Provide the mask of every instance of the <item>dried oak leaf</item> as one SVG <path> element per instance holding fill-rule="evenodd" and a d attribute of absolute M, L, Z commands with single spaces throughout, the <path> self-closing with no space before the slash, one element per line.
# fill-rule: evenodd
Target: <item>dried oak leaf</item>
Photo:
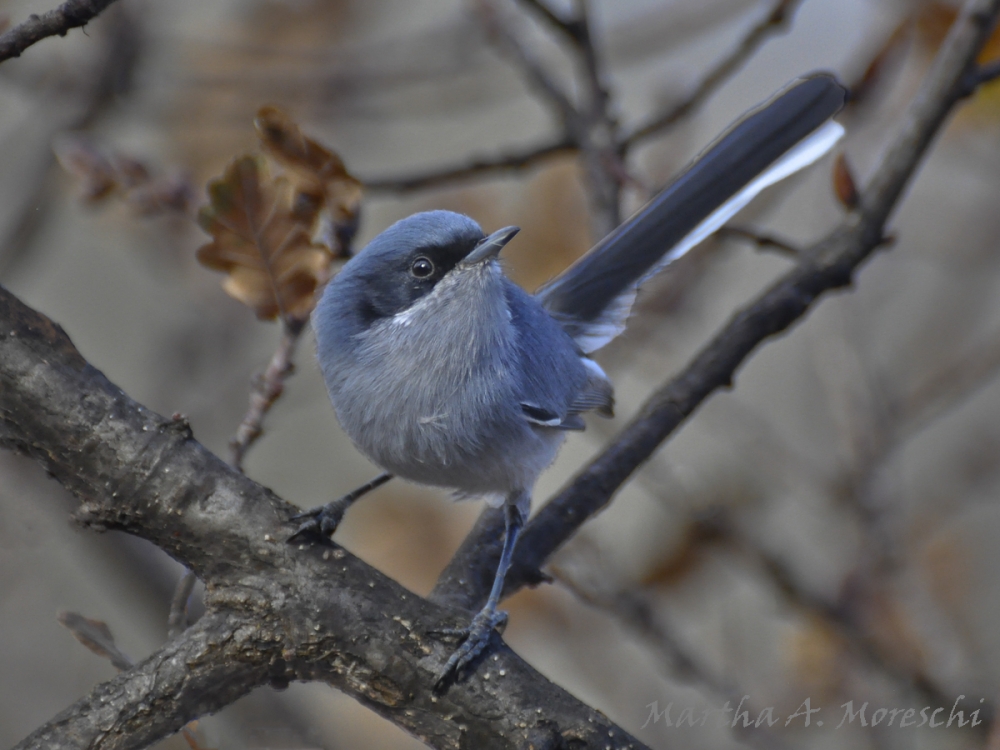
<path fill-rule="evenodd" d="M 314 242 L 323 244 L 342 257 L 346 257 L 350 241 L 356 231 L 363 188 L 362 183 L 350 174 L 339 156 L 318 142 L 303 134 L 298 125 L 283 111 L 273 106 L 265 106 L 258 111 L 254 124 L 263 149 L 277 164 L 284 168 L 295 192 L 294 203 L 302 207 L 319 206 L 312 229 Z"/>
<path fill-rule="evenodd" d="M 228 294 L 252 308 L 260 319 L 306 320 L 314 305 L 314 291 L 329 279 L 333 256 L 327 248 L 312 243 L 310 229 L 317 211 L 305 209 L 294 201 L 294 191 L 288 179 L 271 175 L 263 157 L 246 155 L 235 159 L 227 168 L 222 178 L 210 182 L 208 188 L 210 203 L 199 211 L 198 221 L 202 228 L 213 236 L 213 241 L 201 247 L 197 253 L 198 260 L 205 266 L 228 274 L 222 285 Z"/>

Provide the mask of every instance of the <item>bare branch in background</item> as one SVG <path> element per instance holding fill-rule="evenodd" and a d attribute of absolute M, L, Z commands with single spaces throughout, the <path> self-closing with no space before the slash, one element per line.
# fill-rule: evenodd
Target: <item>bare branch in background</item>
<path fill-rule="evenodd" d="M 783 561 L 753 542 L 734 525 L 729 524 L 724 527 L 720 540 L 729 544 L 746 559 L 749 565 L 755 566 L 765 574 L 788 605 L 804 614 L 817 618 L 836 635 L 849 653 L 890 681 L 901 697 L 916 693 L 922 702 L 934 705 L 945 705 L 951 701 L 947 689 L 939 686 L 921 669 L 909 664 L 903 664 L 886 653 L 884 647 L 865 627 L 851 602 L 829 601 L 804 587 L 792 569 Z"/>
<path fill-rule="evenodd" d="M 939 370 L 925 377 L 914 387 L 900 397 L 892 405 L 895 425 L 894 432 L 901 437 L 911 437 L 925 427 L 936 418 L 952 409 L 994 380 L 1000 372 L 1000 332 L 994 331 L 964 355 L 944 364 Z"/>
<path fill-rule="evenodd" d="M 563 586 L 583 602 L 606 613 L 643 638 L 649 645 L 663 656 L 665 670 L 671 677 L 696 684 L 734 707 L 739 705 L 756 715 L 743 690 L 728 680 L 714 673 L 712 669 L 694 656 L 677 635 L 653 610 L 647 598 L 640 592 L 624 589 L 605 590 L 597 586 L 585 584 L 557 566 L 553 571 L 556 583 Z M 786 747 L 784 740 L 773 732 L 768 732 L 766 723 L 760 727 L 744 726 L 734 721 L 731 727 L 738 738 L 749 745 L 775 750 Z"/>
<path fill-rule="evenodd" d="M 28 127 L 37 128 L 42 124 L 51 128 L 52 136 L 64 131 L 76 131 L 86 129 L 113 103 L 128 93 L 132 76 L 143 53 L 143 30 L 137 17 L 123 4 L 113 8 L 100 19 L 100 48 L 94 65 L 75 71 L 81 78 L 69 84 L 65 79 L 56 81 L 62 86 L 72 85 L 71 111 L 62 122 L 47 123 L 48 115 L 39 120 L 40 113 L 32 118 Z M 0 241 L 0 273 L 8 273 L 25 257 L 38 230 L 44 226 L 51 206 L 55 173 L 53 167 L 55 159 L 53 151 L 46 146 L 38 156 L 38 162 L 29 179 L 22 187 L 21 209 Z"/>
<path fill-rule="evenodd" d="M 577 19 L 570 19 L 564 18 L 557 13 L 543 0 L 521 0 L 522 4 L 538 13 L 545 20 L 555 29 L 567 35 L 573 42 L 579 42 L 581 32 L 580 21 Z"/>
<path fill-rule="evenodd" d="M 749 228 L 730 225 L 726 225 L 719 229 L 715 236 L 721 239 L 732 238 L 751 242 L 762 250 L 772 250 L 788 257 L 796 258 L 801 254 L 801 250 L 788 242 L 772 235 L 759 232 Z"/>
<path fill-rule="evenodd" d="M 663 112 L 653 115 L 645 124 L 638 126 L 623 137 L 622 144 L 626 148 L 658 134 L 663 130 L 673 125 L 698 106 L 755 53 L 762 43 L 772 35 L 785 28 L 801 0 L 778 0 L 769 15 L 751 29 L 735 48 L 709 71 L 684 99 L 671 105 Z"/>
<path fill-rule="evenodd" d="M 579 113 L 568 92 L 541 60 L 535 50 L 525 43 L 523 31 L 514 27 L 515 19 L 503 11 L 496 0 L 479 0 L 478 8 L 490 37 L 501 50 L 511 57 L 531 87 L 537 91 L 540 99 L 554 111 L 567 131 L 572 132 L 579 128 Z"/>
<path fill-rule="evenodd" d="M 575 42 L 575 47 L 585 72 L 587 99 L 583 111 L 586 137 L 582 140 L 581 154 L 589 188 L 592 218 L 592 238 L 599 240 L 614 230 L 621 222 L 621 187 L 631 180 L 619 147 L 619 125 L 612 111 L 612 103 L 601 58 L 592 34 L 587 0 L 577 0 L 577 12 L 570 33 Z"/>
<path fill-rule="evenodd" d="M 446 186 L 476 178 L 531 168 L 552 157 L 575 152 L 577 148 L 573 142 L 565 138 L 555 142 L 489 158 L 479 158 L 471 160 L 468 164 L 440 169 L 399 177 L 375 178 L 362 181 L 369 192 L 380 192 L 403 193 Z"/>
<path fill-rule="evenodd" d="M 479 177 L 532 167 L 553 155 L 576 152 L 582 154 L 586 175 L 585 184 L 592 210 L 592 234 L 595 239 L 603 237 L 619 223 L 621 186 L 631 180 L 624 162 L 632 146 L 671 127 L 701 104 L 751 56 L 769 36 L 785 26 L 801 0 L 779 0 L 765 19 L 753 27 L 734 50 L 709 71 L 689 95 L 644 125 L 624 135 L 615 117 L 595 43 L 591 35 L 586 2 L 577 2 L 577 16 L 564 18 L 541 0 L 521 0 L 525 5 L 540 15 L 547 25 L 568 38 L 577 63 L 584 71 L 584 102 L 576 105 L 534 51 L 524 43 L 522 34 L 512 27 L 510 18 L 502 11 L 498 0 L 479 0 L 478 5 L 489 28 L 546 102 L 559 116 L 562 131 L 549 142 L 490 158 L 476 158 L 465 164 L 408 175 L 379 177 L 364 181 L 366 188 L 374 192 L 404 192 L 447 185 Z"/>
<path fill-rule="evenodd" d="M 938 129 L 964 94 L 967 75 L 995 20 L 1000 0 L 972 0 L 954 24 L 922 86 L 904 116 L 897 136 L 860 196 L 860 208 L 829 235 L 804 252 L 798 264 L 731 320 L 680 374 L 651 396 L 635 419 L 619 433 L 619 437 L 575 477 L 573 481 L 544 506 L 525 528 L 507 579 L 506 594 L 539 580 L 539 571 L 554 551 L 567 541 L 586 520 L 605 508 L 617 490 L 707 397 L 719 389 L 731 387 L 737 369 L 761 343 L 791 326 L 826 292 L 849 285 L 856 269 L 884 242 L 885 224 Z M 471 610 L 484 601 L 500 551 L 498 542 L 504 525 L 499 514 L 487 509 L 437 583 L 431 598 Z"/>
<path fill-rule="evenodd" d="M 1000 77 L 1000 60 L 993 60 L 976 68 L 968 83 L 970 92 L 975 90 L 979 86 L 983 84 L 988 83 Z"/>
<path fill-rule="evenodd" d="M 115 0 L 68 0 L 56 9 L 39 16 L 34 14 L 26 21 L 12 28 L 0 35 L 0 62 L 12 58 L 20 56 L 26 49 L 42 39 L 53 36 L 65 36 L 71 29 L 84 26 L 111 4 Z"/>
<path fill-rule="evenodd" d="M 119 670 L 129 669 L 133 664 L 132 660 L 128 657 L 117 647 L 109 627 L 102 621 L 89 619 L 75 612 L 62 612 L 57 616 L 57 620 L 72 633 L 77 640 L 92 652 L 109 660 Z"/>
<path fill-rule="evenodd" d="M 585 182 L 591 208 L 592 237 L 597 241 L 620 224 L 620 199 L 621 185 L 626 174 L 618 149 L 617 123 L 610 111 L 610 99 L 605 84 L 598 53 L 591 35 L 587 4 L 581 1 L 576 3 L 576 16 L 570 20 L 562 20 L 547 6 L 537 3 L 528 3 L 570 38 L 574 61 L 584 69 L 584 85 L 580 103 L 575 103 L 538 55 L 524 40 L 525 34 L 518 28 L 514 19 L 502 10 L 497 0 L 480 0 L 478 5 L 487 28 L 500 49 L 510 56 L 543 101 L 551 107 L 559 118 L 564 140 L 573 143 L 580 152 L 586 177 Z"/>

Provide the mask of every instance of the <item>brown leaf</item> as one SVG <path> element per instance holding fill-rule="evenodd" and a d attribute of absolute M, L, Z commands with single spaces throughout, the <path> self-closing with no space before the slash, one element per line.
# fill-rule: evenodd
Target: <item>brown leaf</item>
<path fill-rule="evenodd" d="M 317 206 L 317 210 L 312 229 L 313 240 L 324 245 L 340 256 L 347 257 L 347 248 L 357 226 L 359 208 L 363 190 L 361 182 L 351 175 L 338 155 L 318 142 L 304 135 L 298 125 L 285 113 L 276 107 L 266 106 L 260 109 L 254 122 L 263 150 L 279 165 L 285 169 L 294 191 L 293 205 L 305 207 Z"/>
<path fill-rule="evenodd" d="M 61 166 L 80 181 L 84 200 L 91 203 L 101 202 L 113 195 L 119 196 L 138 214 L 146 216 L 168 212 L 187 213 L 193 202 L 193 191 L 187 178 L 179 174 L 165 177 L 154 177 L 149 168 L 140 160 L 118 153 L 107 153 L 99 149 L 87 140 L 73 136 L 67 136 L 54 143 L 53 150 Z"/>
<path fill-rule="evenodd" d="M 133 662 L 115 646 L 113 636 L 107 624 L 102 621 L 88 619 L 75 612 L 61 612 L 57 617 L 58 621 L 71 632 L 78 641 L 94 653 L 98 655 L 109 659 L 118 670 L 125 670 L 131 668 Z"/>
<path fill-rule="evenodd" d="M 83 199 L 88 202 L 98 202 L 108 197 L 119 187 L 118 175 L 110 161 L 89 142 L 76 138 L 66 138 L 55 141 L 53 149 L 57 160 L 64 170 L 79 180 L 82 186 Z"/>
<path fill-rule="evenodd" d="M 289 167 L 300 170 L 306 178 L 312 178 L 319 182 L 344 177 L 350 178 L 342 161 L 338 156 L 317 142 L 304 135 L 296 123 L 283 111 L 273 106 L 263 106 L 257 113 L 254 123 L 264 151 L 281 163 Z"/>
<path fill-rule="evenodd" d="M 314 307 L 314 291 L 329 279 L 333 256 L 327 248 L 312 243 L 310 228 L 317 212 L 317 206 L 304 206 L 295 200 L 296 192 L 287 178 L 271 176 L 264 158 L 247 155 L 236 159 L 227 168 L 222 178 L 212 181 L 208 188 L 210 203 L 199 211 L 199 225 L 215 239 L 198 250 L 197 257 L 204 266 L 227 273 L 223 287 L 228 294 L 251 307 L 260 319 L 273 319 L 279 315 L 286 320 L 305 320 Z"/>
<path fill-rule="evenodd" d="M 841 153 L 835 159 L 833 170 L 833 183 L 835 194 L 842 205 L 849 209 L 853 209 L 858 206 L 859 198 L 858 190 L 845 154 Z"/>
<path fill-rule="evenodd" d="M 850 85 L 850 102 L 855 105 L 866 102 L 871 95 L 877 88 L 891 62 L 898 59 L 905 43 L 912 35 L 912 19 L 906 17 L 885 40 L 871 60 L 859 79 Z"/>

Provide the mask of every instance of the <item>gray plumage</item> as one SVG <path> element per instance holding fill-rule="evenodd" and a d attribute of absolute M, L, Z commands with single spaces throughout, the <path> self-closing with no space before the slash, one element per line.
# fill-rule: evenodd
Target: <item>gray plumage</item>
<path fill-rule="evenodd" d="M 817 75 L 798 82 L 736 124 L 654 200 L 534 297 L 505 278 L 496 256 L 518 230 L 510 226 L 487 236 L 471 218 L 445 210 L 420 213 L 391 225 L 350 261 L 326 288 L 313 316 L 319 362 L 339 421 L 360 451 L 392 475 L 505 504 L 506 531 L 503 550 L 488 602 L 460 635 L 466 639 L 439 674 L 439 683 L 482 651 L 492 629 L 506 617 L 496 609 L 519 531 L 526 520 L 534 481 L 554 458 L 567 430 L 583 429 L 582 413 L 612 415 L 612 388 L 601 368 L 587 356 L 622 331 L 640 284 L 713 232 L 763 189 L 810 164 L 829 150 L 844 131 L 830 119 L 842 106 L 846 92 L 831 76 Z M 331 534 L 349 503 L 390 478 L 386 473 L 364 487 L 314 511 L 293 538 L 308 533 Z"/>
<path fill-rule="evenodd" d="M 450 488 L 466 495 L 484 495 L 495 501 L 532 487 L 539 473 L 551 463 L 567 429 L 582 429 L 580 413 L 591 410 L 611 413 L 611 385 L 596 365 L 585 363 L 577 345 L 531 296 L 505 277 L 495 257 L 468 264 L 461 261 L 486 237 L 478 225 L 466 216 L 446 211 L 431 211 L 406 218 L 383 232 L 345 266 L 328 287 L 314 314 L 318 357 L 338 419 L 359 450 L 388 471 L 413 481 Z M 437 267 L 433 284 L 415 285 L 408 278 L 413 261 L 425 256 Z"/>

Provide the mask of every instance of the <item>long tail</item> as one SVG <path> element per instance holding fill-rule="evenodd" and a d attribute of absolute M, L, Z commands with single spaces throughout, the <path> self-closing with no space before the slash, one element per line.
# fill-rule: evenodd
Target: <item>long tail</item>
<path fill-rule="evenodd" d="M 843 127 L 830 119 L 843 107 L 847 91 L 830 75 L 818 74 L 799 80 L 739 120 L 643 208 L 559 276 L 539 290 L 536 297 L 587 353 L 600 348 L 622 331 L 640 284 L 713 233 L 765 188 L 810 165 L 831 149 L 843 134 Z"/>

